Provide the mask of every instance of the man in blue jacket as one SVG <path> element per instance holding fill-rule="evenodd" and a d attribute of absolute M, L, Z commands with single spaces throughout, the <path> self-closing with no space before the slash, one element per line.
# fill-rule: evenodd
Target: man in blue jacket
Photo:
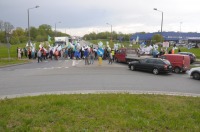
<path fill-rule="evenodd" d="M 86 48 L 84 52 L 85 61 L 85 65 L 89 65 L 89 59 L 88 61 L 89 53 L 89 52 L 87 48 Z"/>

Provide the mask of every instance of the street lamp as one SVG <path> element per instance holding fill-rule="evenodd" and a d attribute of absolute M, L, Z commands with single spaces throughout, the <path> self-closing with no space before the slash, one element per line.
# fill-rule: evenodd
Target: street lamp
<path fill-rule="evenodd" d="M 28 15 L 28 31 L 29 39 L 28 43 L 30 46 L 30 32 L 29 19 L 29 10 L 32 9 L 39 8 L 38 4 L 37 6 L 30 8 L 27 9 Z"/>
<path fill-rule="evenodd" d="M 163 21 L 163 11 L 159 10 L 156 8 L 153 9 L 156 11 L 158 11 L 162 13 L 162 17 L 161 24 L 161 35 L 162 33 Z"/>
<path fill-rule="evenodd" d="M 56 28 L 56 24 L 58 23 L 62 23 L 60 22 L 60 21 L 55 23 L 55 38 L 57 35 Z"/>
<path fill-rule="evenodd" d="M 179 39 L 179 43 L 181 43 L 181 37 L 182 39 L 181 34 L 181 26 L 182 22 L 180 22 L 180 28 Z"/>
<path fill-rule="evenodd" d="M 112 26 L 112 25 L 108 23 L 106 23 L 106 24 L 111 26 L 111 38 L 110 38 L 112 42 Z"/>

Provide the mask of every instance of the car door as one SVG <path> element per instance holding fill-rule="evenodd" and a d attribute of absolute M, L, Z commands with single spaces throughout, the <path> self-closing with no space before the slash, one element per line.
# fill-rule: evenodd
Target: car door
<path fill-rule="evenodd" d="M 147 66 L 146 67 L 147 63 L 146 65 L 147 61 L 146 63 L 147 59 L 142 59 L 138 61 L 140 62 L 136 65 L 138 65 L 137 68 L 137 69 L 144 70 L 145 70 Z"/>
<path fill-rule="evenodd" d="M 143 67 L 144 67 L 144 70 L 148 71 L 152 71 L 154 67 L 155 60 L 153 59 L 147 59 L 146 62 Z"/>

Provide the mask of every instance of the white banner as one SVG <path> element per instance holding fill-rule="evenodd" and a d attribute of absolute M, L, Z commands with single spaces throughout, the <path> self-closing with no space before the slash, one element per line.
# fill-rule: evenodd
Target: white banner
<path fill-rule="evenodd" d="M 163 47 L 169 47 L 169 42 L 163 42 Z"/>

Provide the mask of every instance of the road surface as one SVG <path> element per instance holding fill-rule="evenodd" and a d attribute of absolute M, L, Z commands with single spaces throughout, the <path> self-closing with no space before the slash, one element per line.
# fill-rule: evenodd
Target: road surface
<path fill-rule="evenodd" d="M 9 97 L 7 98 L 22 96 L 31 95 L 35 95 L 57 93 L 83 93 L 106 92 L 119 92 L 142 93 L 157 93 L 172 94 L 187 95 L 200 96 L 200 81 L 191 79 L 189 77 L 187 74 L 176 74 L 172 73 L 168 74 L 154 75 L 152 73 L 148 73 L 139 71 L 133 71 L 129 70 L 127 65 L 119 63 L 108 64 L 108 61 L 104 61 L 100 66 L 97 60 L 94 65 L 85 65 L 83 60 L 57 60 L 59 61 L 54 60 L 52 61 L 48 60 L 38 64 L 36 60 L 32 63 L 2 68 L 0 68 L 0 98 Z"/>

